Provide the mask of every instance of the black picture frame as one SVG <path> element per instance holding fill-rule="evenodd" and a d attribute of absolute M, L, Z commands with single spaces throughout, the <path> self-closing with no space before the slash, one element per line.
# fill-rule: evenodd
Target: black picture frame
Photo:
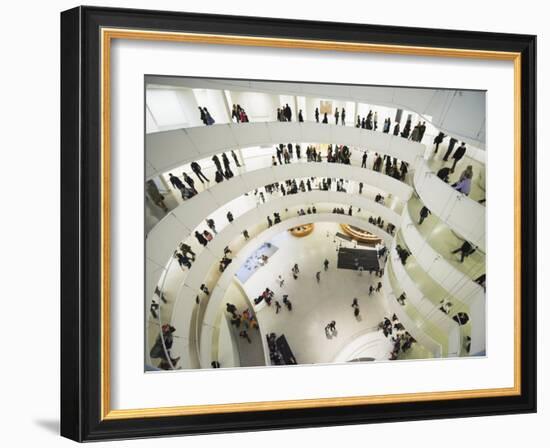
<path fill-rule="evenodd" d="M 536 273 L 537 269 L 536 198 L 536 36 L 526 35 L 294 20 L 92 7 L 78 7 L 61 13 L 61 343 L 61 435 L 80 441 L 306 427 L 536 412 Z M 283 410 L 276 410 L 199 415 L 101 420 L 101 354 L 100 347 L 101 325 L 101 264 L 100 241 L 101 230 L 100 75 L 100 31 L 103 27 L 241 35 L 296 39 L 375 43 L 410 46 L 517 52 L 521 53 L 521 359 L 521 394 L 515 396 Z"/>

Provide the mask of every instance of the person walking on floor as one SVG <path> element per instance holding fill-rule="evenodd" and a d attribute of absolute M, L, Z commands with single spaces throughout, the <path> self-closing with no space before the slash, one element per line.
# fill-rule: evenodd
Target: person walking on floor
<path fill-rule="evenodd" d="M 316 272 L 315 276 L 317 283 L 320 283 L 320 276 L 321 272 L 319 271 L 317 272 Z"/>
<path fill-rule="evenodd" d="M 276 299 L 274 302 L 276 313 L 277 314 L 278 314 L 281 308 L 282 308 L 280 304 Z"/>
<path fill-rule="evenodd" d="M 283 296 L 283 304 L 287 307 L 288 311 L 291 311 L 292 309 L 292 304 L 288 298 L 288 295 L 286 294 L 284 295 Z"/>
<path fill-rule="evenodd" d="M 327 259 L 325 259 L 323 265 L 324 263 L 324 270 L 327 271 L 329 267 L 329 260 Z"/>
<path fill-rule="evenodd" d="M 278 277 L 278 282 L 280 287 L 282 288 L 284 285 L 284 280 L 282 276 L 280 274 Z"/>

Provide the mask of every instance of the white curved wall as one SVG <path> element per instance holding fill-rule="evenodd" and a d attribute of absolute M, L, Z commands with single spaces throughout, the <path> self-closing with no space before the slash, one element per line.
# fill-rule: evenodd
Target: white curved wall
<path fill-rule="evenodd" d="M 414 186 L 422 201 L 427 207 L 453 230 L 465 239 L 478 246 L 481 251 L 485 252 L 486 248 L 485 233 L 485 206 L 482 205 L 459 192 L 444 182 L 430 169 L 424 160 L 420 160 L 416 165 L 414 177 Z"/>
<path fill-rule="evenodd" d="M 148 179 L 178 166 L 228 150 L 261 145 L 278 145 L 279 143 L 302 142 L 342 144 L 376 151 L 412 163 L 424 154 L 425 148 L 423 144 L 380 132 L 347 126 L 340 126 L 332 124 L 321 124 L 313 122 L 258 122 L 256 123 L 237 123 L 219 124 L 152 133 L 146 135 L 146 178 Z"/>

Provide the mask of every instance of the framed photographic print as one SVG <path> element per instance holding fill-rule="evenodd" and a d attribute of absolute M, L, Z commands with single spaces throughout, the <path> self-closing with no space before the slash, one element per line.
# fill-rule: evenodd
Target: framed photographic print
<path fill-rule="evenodd" d="M 535 36 L 88 7 L 80 7 L 61 13 L 62 353 L 61 435 L 80 441 L 536 412 L 536 121 Z"/>

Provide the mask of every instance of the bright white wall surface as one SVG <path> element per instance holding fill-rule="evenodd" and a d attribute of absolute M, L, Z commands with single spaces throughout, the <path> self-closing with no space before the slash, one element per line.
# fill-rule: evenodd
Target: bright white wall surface
<path fill-rule="evenodd" d="M 276 121 L 276 109 L 280 106 L 278 96 L 273 94 L 255 92 L 231 91 L 231 97 L 234 104 L 238 104 L 245 109 L 250 121 Z M 231 103 L 229 107 L 233 107 Z"/>
<path fill-rule="evenodd" d="M 274 145 L 284 142 L 314 142 L 340 144 L 367 149 L 389 155 L 411 163 L 424 154 L 425 146 L 390 134 L 351 127 L 309 122 L 300 123 L 294 122 L 267 122 L 265 123 L 232 123 L 173 130 L 146 135 L 146 177 L 150 178 L 194 160 L 231 149 L 260 145 Z"/>
<path fill-rule="evenodd" d="M 40 242 L 49 262 L 32 271 L 33 283 L 41 285 L 41 300 L 32 300 L 32 312 L 24 316 L 25 324 L 35 331 L 21 332 L 21 319 L 5 319 L 1 330 L 7 338 L 18 333 L 20 346 L 32 348 L 33 364 L 42 366 L 39 382 L 35 368 L 4 368 L 2 396 L 4 405 L 0 413 L 10 424 L 3 426 L 2 439 L 5 444 L 38 445 L 42 447 L 75 447 L 74 442 L 58 437 L 59 393 L 59 271 L 58 260 L 60 235 L 58 230 L 60 203 L 55 192 L 45 201 L 34 201 L 31 208 L 27 201 L 15 201 L 12 214 L 19 219 L 3 219 L 2 224 L 3 255 L 11 262 L 7 266 L 6 297 L 19 297 L 22 286 L 29 283 L 29 270 L 20 267 L 28 265 L 28 254 L 35 250 L 36 240 L 27 236 L 36 231 L 37 217 L 49 217 L 40 221 L 40 231 L 49 237 Z M 275 431 L 157 439 L 153 442 L 157 448 L 181 446 L 182 441 L 190 448 L 261 446 L 267 448 L 312 444 L 322 447 L 331 447 L 366 439 L 371 445 L 406 444 L 407 448 L 441 448 L 443 441 L 446 448 L 491 445 L 506 448 L 522 446 L 526 440 L 546 440 L 549 417 L 550 389 L 547 384 L 550 337 L 546 324 L 550 315 L 541 298 L 548 296 L 549 265 L 541 259 L 550 252 L 550 236 L 542 230 L 539 235 L 539 407 L 538 415 L 487 416 L 482 418 L 452 419 Z M 5 20 L 0 32 L 4 42 L 11 42 L 3 47 L 5 58 L 18 61 L 13 70 L 2 70 L 0 75 L 3 85 L 18 87 L 5 89 L 3 97 L 4 113 L 11 130 L 5 136 L 5 147 L 20 148 L 24 134 L 26 151 L 3 151 L 2 157 L 3 166 L 25 166 L 27 174 L 43 179 L 44 190 L 59 192 L 58 144 L 59 140 L 59 11 L 79 5 L 74 0 L 10 2 L 3 6 L 5 17 L 24 17 L 30 33 L 22 33 L 20 20 Z M 173 0 L 157 0 L 153 6 L 158 9 L 213 13 L 411 26 L 538 34 L 539 123 L 549 120 L 550 101 L 547 84 L 549 62 L 547 6 L 545 2 L 526 0 L 520 3 L 464 1 L 450 13 L 437 0 L 421 1 L 414 5 L 404 0 L 395 0 L 390 7 L 360 7 L 356 1 L 322 2 L 315 3 L 280 0 L 276 3 L 245 0 L 184 3 Z M 548 228 L 549 209 L 547 198 L 550 193 L 550 178 L 542 173 L 543 166 L 548 166 L 548 132 L 540 125 L 537 134 L 539 149 L 539 229 Z M 21 90 L 36 83 L 37 64 L 40 64 L 40 88 L 36 90 L 35 113 L 40 116 L 29 133 L 28 121 L 13 119 L 28 112 L 29 103 L 21 100 Z M 21 183 L 19 170 L 6 170 L 2 180 L 4 185 L 18 185 L 22 197 L 36 197 L 36 186 L 29 183 Z M 87 0 L 90 5 L 118 7 L 151 8 L 151 2 L 144 0 Z M 153 443 L 148 440 L 127 442 L 97 442 L 93 447 L 106 448 L 124 446 L 147 447 Z"/>

